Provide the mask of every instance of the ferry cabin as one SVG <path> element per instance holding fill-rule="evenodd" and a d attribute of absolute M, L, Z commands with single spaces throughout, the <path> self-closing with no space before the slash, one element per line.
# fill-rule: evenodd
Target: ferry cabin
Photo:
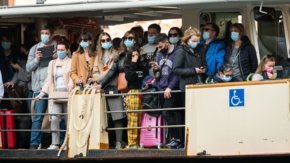
<path fill-rule="evenodd" d="M 80 1 L 72 3 L 50 3 L 21 6 L 0 6 L 0 33 L 10 32 L 14 33 L 16 46 L 24 43 L 26 33 L 37 33 L 43 25 L 52 24 L 66 35 L 75 27 L 87 27 L 86 22 L 69 24 L 65 24 L 62 20 L 75 20 L 79 18 L 88 18 L 97 22 L 97 28 L 89 28 L 88 30 L 96 33 L 100 32 L 100 26 L 115 25 L 138 21 L 169 19 L 181 18 L 183 31 L 191 26 L 201 29 L 208 22 L 213 22 L 219 25 L 221 31 L 218 38 L 223 40 L 228 30 L 228 23 L 242 23 L 245 27 L 247 35 L 256 49 L 258 61 L 266 54 L 273 54 L 277 57 L 276 65 L 280 65 L 283 60 L 289 58 L 290 42 L 290 0 L 194 0 L 180 0 L 176 1 L 170 0 L 145 0 L 141 1 L 132 0 L 99 1 Z M 186 129 L 192 129 L 186 133 L 187 143 L 185 149 L 166 151 L 159 150 L 154 154 L 147 151 L 139 151 L 133 155 L 131 151 L 118 151 L 113 154 L 108 151 L 103 155 L 95 151 L 90 153 L 87 157 L 92 158 L 96 157 L 105 158 L 142 157 L 158 158 L 175 157 L 179 158 L 188 157 L 193 159 L 197 157 L 197 153 L 203 150 L 200 146 L 206 146 L 213 152 L 207 151 L 217 158 L 231 156 L 237 156 L 237 158 L 258 156 L 269 156 L 268 159 L 278 156 L 289 157 L 290 149 L 289 140 L 290 136 L 289 103 L 289 83 L 286 79 L 281 81 L 266 82 L 262 84 L 258 82 L 243 82 L 235 84 L 211 86 L 188 86 L 186 94 L 187 98 L 185 109 L 190 111 L 186 111 Z M 200 109 L 214 107 L 221 108 L 230 107 L 218 101 L 228 101 L 227 91 L 238 88 L 244 90 L 245 106 L 248 110 L 238 109 L 234 111 L 226 112 L 222 115 L 217 112 L 207 115 Z M 265 127 L 262 131 L 267 133 L 267 126 L 262 124 L 266 122 L 274 133 L 267 138 L 262 139 L 267 143 L 252 141 L 251 137 L 264 135 L 255 131 L 260 126 Z M 1 150 L 0 158 L 8 159 L 13 158 L 24 158 L 27 151 Z M 226 96 L 220 96 L 214 93 L 219 99 L 213 100 L 212 104 L 199 103 L 198 100 L 203 101 L 208 90 L 224 92 Z M 241 127 L 245 135 L 239 143 L 240 147 L 231 144 L 239 134 L 239 130 L 234 130 L 237 126 Z M 33 158 L 39 158 L 48 159 L 55 156 L 57 152 L 45 151 L 39 155 L 33 155 Z M 216 146 L 207 144 L 207 141 L 212 143 L 224 136 L 227 136 L 225 141 Z M 258 105 L 262 105 L 266 112 L 262 110 L 254 111 L 249 115 L 249 111 Z M 219 122 L 216 116 L 222 116 L 229 121 Z M 225 125 L 235 121 L 232 126 L 221 128 L 217 125 Z M 236 133 L 224 134 L 229 129 L 233 129 Z M 274 106 L 266 102 L 271 100 L 277 102 Z M 268 90 L 272 93 L 271 98 L 267 98 Z M 274 113 L 269 107 L 280 111 Z M 273 143 L 274 139 L 279 140 L 277 144 Z M 216 131 L 211 125 L 220 129 Z M 245 145 L 248 139 L 251 144 Z M 65 153 L 60 157 L 67 158 Z M 268 119 L 272 114 L 273 120 Z M 254 101 L 250 99 L 260 97 Z M 22 156 L 16 153 L 23 152 Z M 206 131 L 207 128 L 213 132 Z M 254 149 L 249 149 L 251 145 Z M 285 142 L 282 143 L 282 137 Z M 256 120 L 252 116 L 256 116 Z"/>

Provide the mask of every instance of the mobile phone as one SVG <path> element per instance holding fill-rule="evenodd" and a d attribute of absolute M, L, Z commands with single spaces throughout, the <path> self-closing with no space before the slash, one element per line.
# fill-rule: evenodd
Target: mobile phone
<path fill-rule="evenodd" d="M 158 66 L 158 63 L 154 61 L 152 61 L 151 60 L 150 65 L 154 64 Z"/>

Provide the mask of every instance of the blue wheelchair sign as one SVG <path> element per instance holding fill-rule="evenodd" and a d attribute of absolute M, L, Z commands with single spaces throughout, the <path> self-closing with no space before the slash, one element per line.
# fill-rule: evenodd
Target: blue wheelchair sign
<path fill-rule="evenodd" d="M 244 100 L 244 89 L 230 89 L 229 92 L 229 106 L 232 107 L 239 107 L 244 106 L 245 101 Z"/>

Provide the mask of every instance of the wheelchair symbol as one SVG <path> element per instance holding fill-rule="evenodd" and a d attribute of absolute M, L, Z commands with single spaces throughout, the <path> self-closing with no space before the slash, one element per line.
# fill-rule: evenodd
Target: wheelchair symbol
<path fill-rule="evenodd" d="M 231 98 L 231 104 L 234 106 L 238 106 L 238 105 L 243 103 L 240 99 L 236 94 L 236 90 L 234 90 L 234 94 Z"/>

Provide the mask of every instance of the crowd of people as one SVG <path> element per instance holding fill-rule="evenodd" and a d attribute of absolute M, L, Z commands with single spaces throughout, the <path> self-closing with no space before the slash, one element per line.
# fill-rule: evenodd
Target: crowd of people
<path fill-rule="evenodd" d="M 0 98 L 4 97 L 4 88 L 19 86 L 27 88 L 26 98 L 35 98 L 34 106 L 31 106 L 31 101 L 27 100 L 28 112 L 43 113 L 48 109 L 50 113 L 61 113 L 66 112 L 67 107 L 66 103 L 58 104 L 40 98 L 51 97 L 54 93 L 69 92 L 78 85 L 85 85 L 89 84 L 96 89 L 103 89 L 106 94 L 113 93 L 120 93 L 117 80 L 119 73 L 125 73 L 125 77 L 128 83 L 128 96 L 107 97 L 107 108 L 112 111 L 129 110 L 140 110 L 143 106 L 140 96 L 131 93 L 140 93 L 145 79 L 152 78 L 157 91 L 165 91 L 159 95 L 160 108 L 185 107 L 185 85 L 203 83 L 209 78 L 212 83 L 226 82 L 245 81 L 250 73 L 255 73 L 251 80 L 263 80 L 266 74 L 268 79 L 276 79 L 273 70 L 275 59 L 272 55 L 264 55 L 259 65 L 255 49 L 250 40 L 245 34 L 244 26 L 239 23 L 232 24 L 230 28 L 230 42 L 218 39 L 219 27 L 214 23 L 207 23 L 201 31 L 191 26 L 183 32 L 179 27 L 172 27 L 167 34 L 161 33 L 161 27 L 157 24 L 150 24 L 145 32 L 141 26 L 137 26 L 126 32 L 122 38 L 111 38 L 109 33 L 103 32 L 94 37 L 90 32 L 83 32 L 78 39 L 75 39 L 73 51 L 66 39 L 54 36 L 54 29 L 47 25 L 41 29 L 41 41 L 30 47 L 24 44 L 20 49 L 21 55 L 16 55 L 15 49 L 13 45 L 13 38 L 7 35 L 2 36 L 2 48 L 0 52 Z M 140 129 L 128 129 L 126 134 L 121 130 L 115 130 L 113 141 L 116 149 L 127 147 L 134 150 L 139 147 Z M 140 127 L 142 112 L 131 112 L 129 113 L 111 113 L 110 118 L 114 127 Z M 170 141 L 164 145 L 168 148 L 184 148 L 184 132 L 179 132 L 178 128 L 169 128 Z M 179 111 L 161 111 L 167 125 L 176 125 L 180 122 L 185 123 L 185 111 Z M 53 59 L 48 66 L 41 66 L 40 62 L 43 55 L 39 48 L 53 45 L 55 50 L 51 55 Z M 30 149 L 38 149 L 42 139 L 43 133 L 38 131 L 31 131 Z M 62 124 L 62 116 L 54 115 L 50 117 L 51 130 L 65 129 Z M 62 143 L 60 132 L 52 132 L 52 144 L 46 149 L 58 149 Z M 44 116 L 35 115 L 32 120 L 32 130 L 38 130 L 42 128 Z M 175 112 L 181 114 L 180 119 L 176 119 Z M 181 93 L 171 93 L 175 90 L 181 90 Z M 124 117 L 127 123 L 123 122 Z"/>

